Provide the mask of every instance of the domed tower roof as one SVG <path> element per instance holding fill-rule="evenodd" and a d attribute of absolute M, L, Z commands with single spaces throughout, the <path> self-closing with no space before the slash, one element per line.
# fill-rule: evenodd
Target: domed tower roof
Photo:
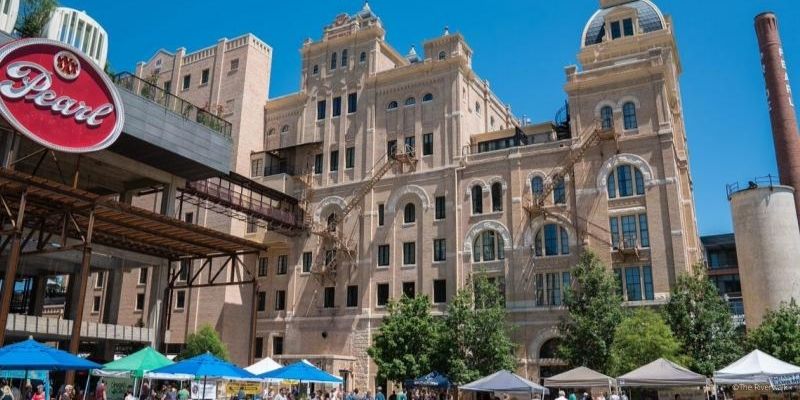
<path fill-rule="evenodd" d="M 601 0 L 601 7 L 590 19 L 586 25 L 584 31 L 582 38 L 582 47 L 602 43 L 606 33 L 605 24 L 607 15 L 613 11 L 623 7 L 633 8 L 637 11 L 638 17 L 638 24 L 642 32 L 646 33 L 661 30 L 666 27 L 666 22 L 664 17 L 660 10 L 649 0 Z"/>

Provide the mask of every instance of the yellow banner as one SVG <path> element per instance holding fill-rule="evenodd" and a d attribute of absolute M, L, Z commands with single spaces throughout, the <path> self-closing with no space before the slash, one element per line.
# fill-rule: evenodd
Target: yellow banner
<path fill-rule="evenodd" d="M 250 395 L 255 395 L 260 394 L 261 390 L 261 384 L 256 382 L 228 382 L 226 385 L 226 390 L 227 396 L 234 396 L 238 394 L 240 388 L 244 390 L 245 394 Z"/>

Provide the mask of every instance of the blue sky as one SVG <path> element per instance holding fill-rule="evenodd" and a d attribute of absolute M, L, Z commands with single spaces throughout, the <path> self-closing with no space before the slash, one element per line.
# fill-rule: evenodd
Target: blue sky
<path fill-rule="evenodd" d="M 681 81 L 700 234 L 726 233 L 732 230 L 728 203 L 725 194 L 725 184 L 777 172 L 753 22 L 754 15 L 769 9 L 778 14 L 790 76 L 800 89 L 800 2 L 793 0 L 654 0 L 664 13 L 673 16 L 684 73 Z M 381 18 L 387 31 L 387 40 L 403 54 L 414 44 L 419 48 L 424 40 L 440 35 L 444 26 L 463 34 L 475 53 L 473 66 L 504 102 L 510 103 L 515 114 L 539 121 L 551 120 L 563 101 L 564 66 L 576 63 L 582 29 L 598 5 L 600 0 L 495 0 L 490 2 L 473 0 L 372 0 L 369 5 Z M 299 49 L 305 37 L 320 38 L 323 27 L 341 12 L 351 13 L 361 8 L 363 0 L 239 1 L 139 0 L 135 1 L 62 0 L 62 4 L 87 11 L 107 29 L 110 40 L 109 56 L 114 71 L 133 70 L 136 62 L 147 59 L 159 48 L 171 50 L 184 46 L 190 51 L 215 43 L 217 39 L 252 32 L 273 47 L 273 57 L 270 96 L 274 97 L 297 90 L 299 83 Z"/>

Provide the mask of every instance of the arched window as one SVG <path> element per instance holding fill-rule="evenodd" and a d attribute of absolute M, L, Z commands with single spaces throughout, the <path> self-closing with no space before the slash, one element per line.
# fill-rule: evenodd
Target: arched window
<path fill-rule="evenodd" d="M 433 95 L 430 93 L 426 93 L 423 97 L 422 102 L 423 100 L 423 103 L 429 102 L 433 100 Z"/>
<path fill-rule="evenodd" d="M 315 64 L 312 69 L 312 73 L 313 75 L 317 75 L 319 71 L 319 66 Z"/>
<path fill-rule="evenodd" d="M 408 203 L 404 208 L 404 223 L 414 223 L 416 220 L 416 214 L 415 205 L 412 203 Z"/>
<path fill-rule="evenodd" d="M 343 67 L 347 67 L 348 65 L 348 51 L 347 49 L 343 49 L 341 53 L 341 66 Z"/>
<path fill-rule="evenodd" d="M 629 130 L 638 128 L 638 125 L 636 113 L 636 105 L 632 102 L 626 102 L 623 106 L 624 129 Z"/>
<path fill-rule="evenodd" d="M 391 110 L 399 108 L 398 107 L 398 105 L 397 101 L 391 101 L 387 106 L 387 110 Z"/>
<path fill-rule="evenodd" d="M 327 221 L 327 227 L 330 232 L 335 232 L 336 230 L 336 213 L 332 213 L 328 216 Z"/>
<path fill-rule="evenodd" d="M 556 181 L 553 190 L 553 200 L 554 204 L 566 204 L 566 196 L 565 183 L 562 177 Z"/>
<path fill-rule="evenodd" d="M 473 262 L 485 262 L 498 260 L 502 260 L 505 258 L 504 253 L 504 241 L 502 237 L 499 233 L 493 230 L 485 230 L 476 237 L 473 243 Z"/>
<path fill-rule="evenodd" d="M 439 60 L 443 60 L 446 59 L 446 55 L 447 56 L 445 51 L 440 51 L 438 54 L 438 58 Z"/>
<path fill-rule="evenodd" d="M 541 196 L 543 192 L 543 178 L 539 176 L 534 176 L 531 180 L 531 186 L 532 194 L 535 196 Z"/>
<path fill-rule="evenodd" d="M 406 99 L 404 104 L 407 106 L 410 106 L 416 104 L 416 101 L 414 97 L 410 97 Z"/>
<path fill-rule="evenodd" d="M 643 175 L 639 169 L 631 165 L 624 164 L 618 166 L 608 175 L 607 184 L 607 189 L 609 198 L 624 197 L 628 197 L 636 195 L 645 195 L 645 189 Z"/>
<path fill-rule="evenodd" d="M 503 211 L 503 190 L 501 182 L 494 182 L 491 187 L 492 211 L 497 212 Z"/>
<path fill-rule="evenodd" d="M 275 130 L 274 128 L 270 128 L 267 135 L 269 136 L 273 136 L 275 134 Z"/>
<path fill-rule="evenodd" d="M 560 344 L 561 340 L 558 338 L 552 338 L 543 343 L 539 351 L 539 359 L 558 359 L 558 348 Z"/>
<path fill-rule="evenodd" d="M 612 107 L 608 106 L 603 106 L 600 111 L 601 123 L 601 129 L 609 129 L 613 128 L 613 111 Z"/>
<path fill-rule="evenodd" d="M 361 51 L 359 58 L 359 63 L 362 64 L 366 63 L 367 56 L 366 52 Z"/>
<path fill-rule="evenodd" d="M 289 129 L 289 125 L 283 125 L 280 132 L 283 134 L 288 133 Z"/>
<path fill-rule="evenodd" d="M 483 214 L 483 191 L 481 185 L 476 185 L 471 188 L 472 202 L 472 214 Z"/>
<path fill-rule="evenodd" d="M 480 114 L 481 112 L 481 107 L 479 102 L 475 102 L 475 110 L 477 114 Z"/>
<path fill-rule="evenodd" d="M 567 230 L 562 226 L 555 224 L 545 224 L 536 234 L 534 243 L 535 255 L 538 256 L 545 256 L 568 255 L 570 250 L 569 245 L 569 238 Z"/>
<path fill-rule="evenodd" d="M 332 70 L 336 69 L 337 65 L 337 53 L 335 52 L 333 53 L 332 53 L 330 61 L 330 69 Z"/>

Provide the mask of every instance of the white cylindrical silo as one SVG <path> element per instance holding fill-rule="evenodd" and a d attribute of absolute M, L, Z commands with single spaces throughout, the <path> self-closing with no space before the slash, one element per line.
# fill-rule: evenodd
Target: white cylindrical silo
<path fill-rule="evenodd" d="M 779 185 L 759 186 L 754 186 L 729 195 L 731 205 L 739 270 L 747 329 L 752 329 L 760 325 L 767 310 L 778 308 L 781 302 L 787 302 L 793 298 L 800 300 L 800 230 L 796 216 L 793 187 Z"/>

